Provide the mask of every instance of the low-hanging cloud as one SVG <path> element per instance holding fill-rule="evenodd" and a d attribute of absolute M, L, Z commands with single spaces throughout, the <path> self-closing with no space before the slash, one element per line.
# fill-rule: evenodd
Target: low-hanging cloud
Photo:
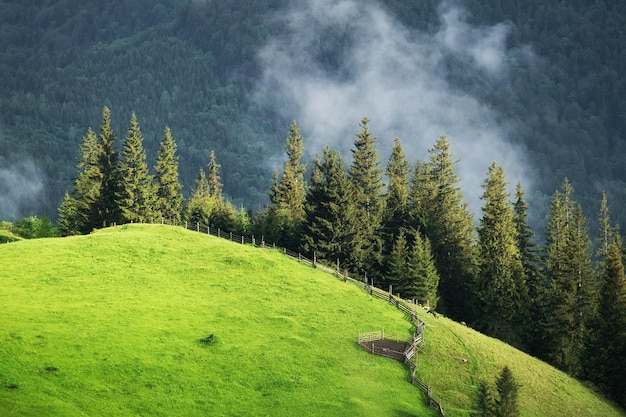
<path fill-rule="evenodd" d="M 40 169 L 30 160 L 16 161 L 0 157 L 0 220 L 5 220 L 12 221 L 24 216 L 26 212 L 36 207 L 44 191 L 43 175 Z"/>
<path fill-rule="evenodd" d="M 270 40 L 261 50 L 258 56 L 263 72 L 255 93 L 266 102 L 271 101 L 284 118 L 296 120 L 301 128 L 308 154 L 320 153 L 325 145 L 338 149 L 348 156 L 363 116 L 370 119 L 370 130 L 378 139 L 378 149 L 383 167 L 395 137 L 399 137 L 410 161 L 428 159 L 427 151 L 441 135 L 447 136 L 451 143 L 453 153 L 460 160 L 457 171 L 461 179 L 465 197 L 476 215 L 480 207 L 481 186 L 489 164 L 494 160 L 503 166 L 511 183 L 521 180 L 527 190 L 532 184 L 523 150 L 507 141 L 507 133 L 513 127 L 500 118 L 496 111 L 465 90 L 453 87 L 448 63 L 453 59 L 455 71 L 475 74 L 490 83 L 486 88 L 505 88 L 507 79 L 506 38 L 511 29 L 508 24 L 480 27 L 469 25 L 464 10 L 446 3 L 439 9 L 440 28 L 435 32 L 425 32 L 407 28 L 374 1 L 338 0 L 295 1 L 288 10 L 280 13 L 284 31 Z"/>

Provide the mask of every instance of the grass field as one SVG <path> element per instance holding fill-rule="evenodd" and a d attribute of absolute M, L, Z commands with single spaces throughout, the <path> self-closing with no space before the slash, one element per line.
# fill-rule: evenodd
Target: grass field
<path fill-rule="evenodd" d="M 300 264 L 276 251 L 245 246 L 179 228 L 164 226 L 131 225 L 102 230 L 87 236 L 23 241 L 0 245 L 0 416 L 435 416 L 420 392 L 407 381 L 407 370 L 401 363 L 368 354 L 356 345 L 358 331 L 381 330 L 411 337 L 411 325 L 395 307 L 329 275 Z M 426 343 L 419 355 L 419 377 L 432 384 L 436 398 L 442 400 L 447 417 L 468 415 L 480 379 L 493 380 L 504 364 L 508 364 L 521 384 L 520 401 L 523 416 L 620 416 L 622 412 L 564 374 L 504 344 L 444 318 L 435 319 L 420 312 L 426 323 Z"/>
<path fill-rule="evenodd" d="M 245 416 L 368 415 L 372 416 L 433 415 L 419 391 L 405 380 L 406 371 L 402 364 L 368 354 L 356 345 L 358 331 L 380 330 L 410 335 L 410 325 L 392 305 L 371 298 L 368 294 L 329 275 L 301 265 L 277 252 L 244 246 L 178 228 L 138 225 L 104 230 L 88 236 L 23 241 L 0 246 L 0 303 L 3 313 L 0 335 L 0 416 L 123 416 L 128 415 L 163 416 L 219 415 Z M 214 343 L 206 345 L 200 342 L 212 335 Z"/>

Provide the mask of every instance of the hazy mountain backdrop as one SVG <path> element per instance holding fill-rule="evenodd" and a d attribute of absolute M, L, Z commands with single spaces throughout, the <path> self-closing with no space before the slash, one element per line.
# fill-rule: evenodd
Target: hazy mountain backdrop
<path fill-rule="evenodd" d="M 181 177 L 187 196 L 200 167 L 206 167 L 210 151 L 215 149 L 226 193 L 236 202 L 253 209 L 265 204 L 273 170 L 282 168 L 284 142 L 292 119 L 300 125 L 309 159 L 328 145 L 349 154 L 360 119 L 367 115 L 384 165 L 395 136 L 400 138 L 410 160 L 426 159 L 426 152 L 440 135 L 447 135 L 460 162 L 458 167 L 466 198 L 475 214 L 480 209 L 480 186 L 493 159 L 502 164 L 513 187 L 519 179 L 526 190 L 534 225 L 542 225 L 552 191 L 568 176 L 592 224 L 597 214 L 601 190 L 607 190 L 613 219 L 626 223 L 626 85 L 626 2 L 581 0 L 472 0 L 290 1 L 286 0 L 154 1 L 3 0 L 0 4 L 0 219 L 10 220 L 32 214 L 54 216 L 65 191 L 71 189 L 81 138 L 90 126 L 97 130 L 105 104 L 110 107 L 120 146 L 135 111 L 143 132 L 151 166 L 166 125 L 170 127 L 178 147 Z"/>

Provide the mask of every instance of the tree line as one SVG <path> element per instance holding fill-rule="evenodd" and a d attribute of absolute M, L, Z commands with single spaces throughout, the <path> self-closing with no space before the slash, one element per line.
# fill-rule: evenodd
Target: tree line
<path fill-rule="evenodd" d="M 527 207 L 523 185 L 518 183 L 511 197 L 504 168 L 495 161 L 488 167 L 482 186 L 482 216 L 476 221 L 464 199 L 455 168 L 457 161 L 445 136 L 439 137 L 424 160 L 410 164 L 397 137 L 386 165 L 382 168 L 367 117 L 361 120 L 354 142 L 349 166 L 338 151 L 327 147 L 313 159 L 310 175 L 302 161 L 305 143 L 295 120 L 291 125 L 285 143 L 286 159 L 282 172 L 275 171 L 269 193 L 270 204 L 254 212 L 238 209 L 222 195 L 222 184 L 215 152 L 211 152 L 206 171 L 201 167 L 189 200 L 184 199 L 178 177 L 177 145 L 170 130 L 166 127 L 152 175 L 147 165 L 140 127 L 134 113 L 120 152 L 116 151 L 116 136 L 111 129 L 110 112 L 105 106 L 99 134 L 89 129 L 83 139 L 73 191 L 66 194 L 59 208 L 58 229 L 62 235 L 78 234 L 119 223 L 169 220 L 194 222 L 242 234 L 262 235 L 263 239 L 335 265 L 377 286 L 430 307 L 545 360 L 576 377 L 590 381 L 622 405 L 626 404 L 626 283 L 624 275 L 624 251 L 618 225 L 612 223 L 606 193 L 601 194 L 598 222 L 602 227 L 594 243 L 590 238 L 581 206 L 574 199 L 574 190 L 567 178 L 552 196 L 547 220 L 545 245 L 539 246 L 527 221 Z"/>

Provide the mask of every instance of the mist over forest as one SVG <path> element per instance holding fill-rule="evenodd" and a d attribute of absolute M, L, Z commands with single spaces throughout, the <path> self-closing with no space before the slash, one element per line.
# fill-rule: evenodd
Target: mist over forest
<path fill-rule="evenodd" d="M 0 218 L 11 220 L 34 214 L 56 217 L 56 210 L 75 177 L 79 145 L 88 127 L 97 128 L 103 106 L 110 107 L 115 134 L 123 139 L 134 111 L 144 133 L 148 160 L 153 162 L 165 126 L 170 127 L 177 143 L 183 192 L 189 194 L 199 168 L 205 167 L 212 149 L 221 165 L 225 193 L 234 203 L 254 210 L 266 204 L 273 172 L 284 162 L 284 140 L 293 119 L 301 126 L 308 162 L 327 145 L 348 157 L 361 117 L 368 117 L 383 162 L 388 157 L 395 137 L 399 137 L 411 162 L 424 159 L 439 136 L 446 135 L 459 162 L 458 172 L 470 209 L 479 216 L 481 185 L 490 163 L 495 160 L 504 167 L 512 190 L 519 180 L 527 192 L 532 225 L 541 234 L 551 195 L 567 176 L 593 227 L 602 189 L 607 191 L 614 220 L 624 223 L 626 134 L 624 86 L 626 6 L 620 2 L 460 1 L 288 1 L 284 0 L 203 2 L 193 1 L 82 2 L 65 1 L 4 1 L 0 7 L 0 203 Z"/>

